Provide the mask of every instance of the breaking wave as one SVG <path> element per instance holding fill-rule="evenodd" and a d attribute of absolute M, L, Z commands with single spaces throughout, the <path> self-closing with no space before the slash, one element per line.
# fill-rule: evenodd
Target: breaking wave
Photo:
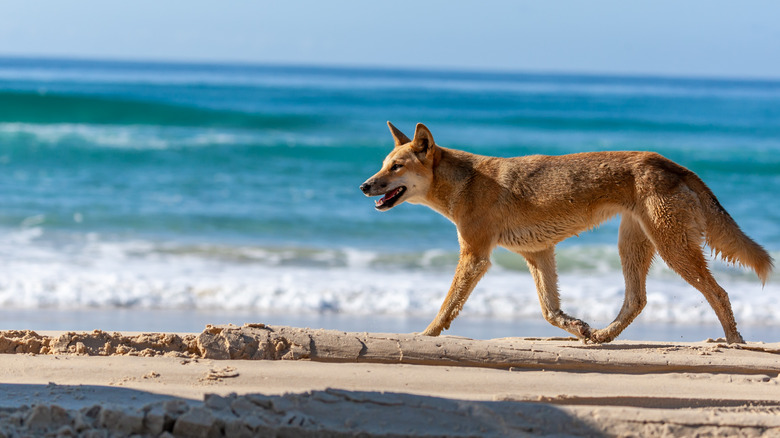
<path fill-rule="evenodd" d="M 354 315 L 430 316 L 436 313 L 450 282 L 458 254 L 442 250 L 394 254 L 352 249 L 328 249 L 281 247 L 243 247 L 172 244 L 138 240 L 118 242 L 93 237 L 81 242 L 40 242 L 41 229 L 35 227 L 8 233 L 0 241 L 0 259 L 5 267 L 0 274 L 0 306 L 22 308 L 98 308 L 252 310 L 264 312 L 323 313 Z M 576 247 L 558 251 L 562 305 L 567 312 L 592 321 L 609 322 L 620 311 L 624 290 L 616 251 L 610 248 Z M 540 312 L 533 282 L 519 256 L 498 250 L 494 257 L 494 267 L 480 283 L 464 309 L 463 315 L 510 318 L 538 318 Z M 648 303 L 641 319 L 686 324 L 716 322 L 714 313 L 701 295 L 658 262 L 653 268 L 648 283 Z M 780 310 L 774 305 L 780 286 L 772 282 L 764 289 L 751 273 L 718 263 L 714 265 L 719 281 L 728 290 L 737 319 L 744 324 L 780 325 Z"/>
<path fill-rule="evenodd" d="M 1 91 L 0 96 L 0 120 L 7 123 L 11 122 L 33 124 L 131 125 L 170 126 L 207 128 L 236 128 L 256 130 L 269 129 L 300 129 L 319 125 L 315 118 L 305 115 L 279 114 L 267 114 L 211 109 L 120 97 L 18 92 L 12 91 Z"/>

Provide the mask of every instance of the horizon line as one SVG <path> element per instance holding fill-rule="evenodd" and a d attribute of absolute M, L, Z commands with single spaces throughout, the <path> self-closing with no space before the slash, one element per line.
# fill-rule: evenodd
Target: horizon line
<path fill-rule="evenodd" d="M 146 58 L 100 57 L 80 56 L 0 54 L 0 62 L 17 60 L 34 61 L 89 63 L 167 65 L 174 66 L 213 67 L 302 68 L 307 68 L 327 70 L 351 70 L 420 73 L 444 73 L 516 76 L 543 76 L 609 78 L 642 79 L 693 80 L 719 82 L 751 82 L 780 83 L 780 77 L 708 75 L 659 73 L 584 71 L 539 70 L 493 69 L 487 68 L 412 66 L 361 64 L 323 64 L 296 62 L 229 60 L 197 60 Z"/>

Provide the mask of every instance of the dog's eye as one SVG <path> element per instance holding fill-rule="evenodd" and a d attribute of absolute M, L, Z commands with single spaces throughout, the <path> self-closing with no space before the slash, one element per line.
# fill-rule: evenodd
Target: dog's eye
<path fill-rule="evenodd" d="M 400 169 L 404 166 L 400 164 L 398 164 L 397 163 L 393 165 L 390 170 L 393 171 L 395 171 Z"/>

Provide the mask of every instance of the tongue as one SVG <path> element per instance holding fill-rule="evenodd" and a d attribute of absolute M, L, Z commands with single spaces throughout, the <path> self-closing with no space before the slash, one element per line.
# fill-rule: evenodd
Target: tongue
<path fill-rule="evenodd" d="M 380 200 L 380 202 L 384 202 L 396 195 L 400 188 L 397 188 L 385 194 Z"/>
<path fill-rule="evenodd" d="M 396 195 L 401 189 L 401 187 L 399 187 L 385 194 L 382 198 L 377 201 L 376 200 L 376 205 L 379 206 L 383 205 L 384 203 Z"/>

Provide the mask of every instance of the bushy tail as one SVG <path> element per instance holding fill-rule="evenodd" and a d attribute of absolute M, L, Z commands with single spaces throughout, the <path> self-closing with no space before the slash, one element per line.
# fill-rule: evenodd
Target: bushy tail
<path fill-rule="evenodd" d="M 744 233 L 730 215 L 721 205 L 713 193 L 700 178 L 691 172 L 685 179 L 688 186 L 697 193 L 701 201 L 706 219 L 705 232 L 706 243 L 722 258 L 730 263 L 748 267 L 753 269 L 764 285 L 774 268 L 773 259 L 765 249 L 746 235 Z"/>

